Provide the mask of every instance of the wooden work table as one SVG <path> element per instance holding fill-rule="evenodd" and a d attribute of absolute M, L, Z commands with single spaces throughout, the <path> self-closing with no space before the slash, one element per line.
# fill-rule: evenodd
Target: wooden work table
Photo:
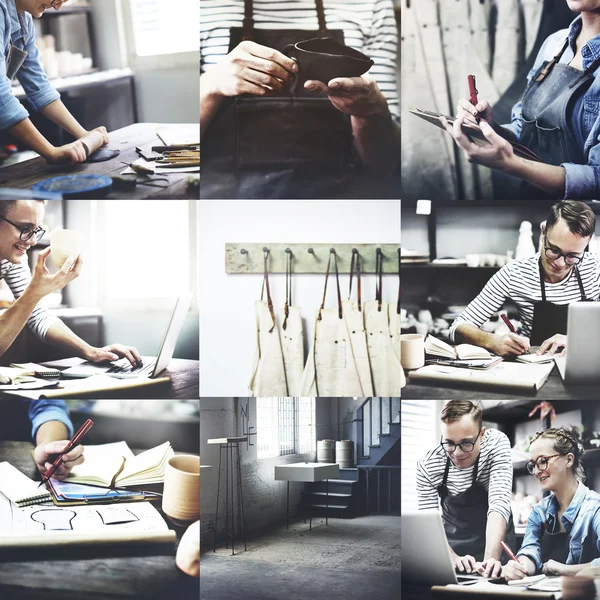
<path fill-rule="evenodd" d="M 401 398 L 406 399 L 448 399 L 455 396 L 466 399 L 493 399 L 538 398 L 549 401 L 554 400 L 597 399 L 600 392 L 600 386 L 565 386 L 556 367 L 555 366 L 547 381 L 536 394 L 526 394 L 522 392 L 517 392 L 504 388 L 495 389 L 482 387 L 469 387 L 455 383 L 449 384 L 443 387 L 427 384 L 418 384 L 410 381 L 407 373 L 407 384 L 401 391 Z"/>
<path fill-rule="evenodd" d="M 28 189 L 39 181 L 58 176 L 78 174 L 100 174 L 113 177 L 119 175 L 126 167 L 125 163 L 132 163 L 140 157 L 135 147 L 141 146 L 164 145 L 157 135 L 157 128 L 168 127 L 162 124 L 138 123 L 108 133 L 111 141 L 105 148 L 120 150 L 120 155 L 108 161 L 97 163 L 85 163 L 74 165 L 49 165 L 43 158 L 39 157 L 0 169 L 0 187 L 21 188 Z M 156 184 L 168 186 L 164 188 L 137 185 L 137 189 L 130 191 L 114 191 L 108 195 L 107 199 L 199 199 L 198 188 L 188 188 L 186 181 L 189 173 L 174 173 L 167 175 L 153 175 L 149 177 L 166 177 L 169 182 L 160 181 Z M 190 130 L 190 136 L 199 131 L 199 124 L 190 124 L 184 127 Z"/>
<path fill-rule="evenodd" d="M 0 598 L 13 599 L 79 600 L 83 599 L 106 600 L 194 600 L 199 598 L 199 579 L 187 576 L 175 566 L 175 549 L 172 554 L 155 556 L 119 556 L 119 549 L 114 544 L 111 557 L 110 548 L 103 550 L 103 558 L 99 558 L 97 548 L 80 548 L 74 556 L 73 550 L 57 549 L 52 552 L 52 556 L 41 556 L 33 551 L 27 557 L 0 563 Z M 32 444 L 25 442 L 0 442 L 0 462 L 7 461 L 31 478 L 40 480 L 31 457 Z M 180 540 L 183 530 L 171 525 Z"/>

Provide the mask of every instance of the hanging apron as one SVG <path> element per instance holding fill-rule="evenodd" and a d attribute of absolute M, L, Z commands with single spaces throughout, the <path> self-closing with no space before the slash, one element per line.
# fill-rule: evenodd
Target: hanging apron
<path fill-rule="evenodd" d="M 530 342 L 531 346 L 538 346 L 551 337 L 556 334 L 561 334 L 566 335 L 567 331 L 568 313 L 569 304 L 559 305 L 546 300 L 545 286 L 542 266 L 540 257 L 539 268 L 539 274 L 542 300 L 534 302 L 534 309 Z M 579 272 L 575 265 L 574 269 L 580 290 L 581 296 L 581 301 L 587 301 Z"/>
<path fill-rule="evenodd" d="M 361 383 L 358 368 L 353 355 L 350 335 L 343 312 L 339 282 L 339 274 L 337 264 L 337 257 L 334 253 L 330 253 L 326 274 L 323 299 L 321 306 L 318 311 L 315 325 L 313 342 L 304 371 L 301 386 L 302 396 L 323 397 L 365 397 Z M 338 304 L 338 309 L 324 309 L 332 254 L 335 258 L 335 264 Z"/>
<path fill-rule="evenodd" d="M 518 142 L 526 146 L 541 158 L 544 163 L 557 166 L 566 163 L 586 164 L 583 149 L 577 142 L 567 115 L 568 108 L 576 96 L 583 94 L 594 80 L 593 72 L 600 65 L 600 61 L 596 60 L 583 71 L 558 62 L 568 47 L 568 39 L 558 54 L 550 61 L 544 62 L 525 90 L 522 100 L 522 131 Z M 529 199 L 540 199 L 557 198 L 549 194 L 526 182 L 520 184 L 519 196 Z"/>
<path fill-rule="evenodd" d="M 246 95 L 225 99 L 202 139 L 201 199 L 224 199 L 247 198 L 261 199 L 351 197 L 356 188 L 355 181 L 362 168 L 353 150 L 353 137 L 350 116 L 339 111 L 334 107 L 325 94 L 303 89 L 305 79 L 299 73 L 292 89 L 270 97 Z M 259 44 L 282 52 L 286 45 L 317 37 L 330 37 L 340 43 L 344 43 L 344 30 L 331 30 L 327 28 L 322 0 L 315 0 L 319 26 L 319 30 L 276 30 L 254 29 L 253 0 L 245 0 L 244 28 L 234 27 L 230 29 L 229 53 L 244 40 L 251 40 Z"/>
<path fill-rule="evenodd" d="M 28 52 L 20 49 L 13 44 L 11 37 L 10 42 L 10 46 L 8 55 L 5 60 L 6 64 L 6 74 L 8 79 L 12 81 L 24 63 L 28 55 Z"/>
<path fill-rule="evenodd" d="M 448 456 L 442 483 L 437 489 L 442 509 L 442 518 L 448 542 L 455 553 L 460 556 L 471 555 L 480 563 L 485 553 L 488 504 L 488 493 L 484 486 L 476 482 L 478 471 L 479 455 L 474 466 L 471 486 L 463 492 L 455 496 L 449 494 L 447 482 L 451 461 Z M 507 526 L 507 531 L 505 539 L 510 548 L 514 548 L 515 537 L 512 513 Z"/>
<path fill-rule="evenodd" d="M 402 386 L 403 373 L 399 356 L 394 349 L 390 332 L 389 311 L 389 304 L 382 301 L 382 267 L 383 255 L 378 251 L 376 261 L 376 300 L 364 302 L 364 321 L 367 334 L 367 343 L 372 377 L 375 396 L 397 396 Z"/>
<path fill-rule="evenodd" d="M 358 372 L 364 396 L 374 396 L 373 387 L 369 359 L 362 307 L 360 257 L 358 250 L 352 254 L 350 272 L 349 299 L 342 301 L 342 310 L 349 336 L 352 353 Z M 357 302 L 351 301 L 352 284 L 355 271 L 357 278 Z"/>
<path fill-rule="evenodd" d="M 566 565 L 570 547 L 570 537 L 566 531 L 555 533 L 549 533 L 547 529 L 547 523 L 545 523 L 541 541 L 541 549 L 542 565 L 550 560 L 553 560 Z"/>
<path fill-rule="evenodd" d="M 300 389 L 304 366 L 303 326 L 299 307 L 292 306 L 292 263 L 293 255 L 289 251 L 286 258 L 286 299 L 282 319 L 283 324 L 280 332 L 280 336 L 284 365 L 288 391 L 288 395 L 293 397 L 300 396 Z"/>
<path fill-rule="evenodd" d="M 281 342 L 274 312 L 269 283 L 267 266 L 268 252 L 264 253 L 264 263 L 263 292 L 266 286 L 267 296 L 267 302 L 263 301 L 263 294 L 260 301 L 256 302 L 257 348 L 252 377 L 249 386 L 249 397 L 288 397 L 284 362 Z"/>

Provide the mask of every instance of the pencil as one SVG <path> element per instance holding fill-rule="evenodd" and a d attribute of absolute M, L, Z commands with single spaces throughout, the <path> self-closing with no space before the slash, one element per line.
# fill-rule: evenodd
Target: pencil
<path fill-rule="evenodd" d="M 519 562 L 517 557 L 512 551 L 508 545 L 503 541 L 500 542 L 501 546 L 507 554 L 511 559 L 517 562 Z"/>
<path fill-rule="evenodd" d="M 510 321 L 504 313 L 501 313 L 501 317 L 504 322 L 508 327 L 511 332 L 516 334 L 517 333 L 516 330 Z"/>

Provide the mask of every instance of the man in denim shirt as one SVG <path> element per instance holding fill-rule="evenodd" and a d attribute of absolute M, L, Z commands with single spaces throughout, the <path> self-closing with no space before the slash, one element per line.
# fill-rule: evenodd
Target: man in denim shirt
<path fill-rule="evenodd" d="M 571 432 L 562 428 L 556 429 L 552 428 L 537 434 L 531 444 L 531 459 L 527 464 L 528 471 L 537 478 L 542 490 L 551 493 L 534 506 L 529 516 L 524 540 L 517 554 L 518 561 L 510 560 L 503 569 L 502 574 L 507 580 L 516 579 L 542 572 L 547 575 L 575 575 L 585 567 L 600 565 L 600 495 L 583 485 L 584 474 L 582 464 L 583 448 Z"/>
<path fill-rule="evenodd" d="M 65 449 L 74 433 L 73 425 L 70 419 L 68 409 L 64 400 L 0 400 L 0 440 L 19 438 L 20 427 L 28 418 L 31 424 L 30 435 L 35 444 L 34 459 L 39 471 L 43 475 L 57 455 Z M 55 473 L 54 477 L 58 479 L 66 478 L 72 467 L 84 461 L 83 446 L 80 445 L 65 455 L 63 464 Z"/>
<path fill-rule="evenodd" d="M 40 63 L 38 50 L 36 46 L 35 31 L 33 17 L 40 18 L 47 9 L 59 10 L 65 2 L 60 0 L 0 0 L 0 39 L 5 60 L 0 60 L 0 130 L 7 130 L 25 145 L 38 153 L 50 163 L 55 164 L 84 162 L 88 156 L 80 139 L 88 133 L 71 114 L 60 99 L 60 95 L 50 83 Z M 20 82 L 33 109 L 40 112 L 61 128 L 75 137 L 78 141 L 59 147 L 54 147 L 37 129 L 31 122 L 27 111 L 13 95 L 10 82 L 15 76 Z M 105 127 L 100 127 L 95 130 L 100 132 L 104 143 L 108 143 L 108 136 Z"/>
<path fill-rule="evenodd" d="M 442 118 L 445 126 L 469 160 L 501 171 L 522 180 L 519 196 L 527 199 L 540 198 L 591 199 L 600 197 L 600 80 L 595 76 L 600 66 L 600 22 L 597 18 L 600 0 L 567 0 L 570 9 L 580 14 L 567 29 L 556 32 L 546 39 L 528 76 L 528 85 L 520 102 L 513 107 L 511 125 L 501 126 L 494 123 L 492 108 L 486 100 L 480 99 L 475 106 L 466 98 L 460 100 L 453 128 Z M 462 124 L 475 123 L 475 118 L 480 119 L 479 126 L 490 145 L 478 146 L 461 131 Z M 517 156 L 508 140 L 529 147 L 539 158 L 541 162 Z"/>

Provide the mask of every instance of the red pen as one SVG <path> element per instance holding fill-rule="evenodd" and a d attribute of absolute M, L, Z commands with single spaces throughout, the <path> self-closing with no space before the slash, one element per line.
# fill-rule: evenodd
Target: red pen
<path fill-rule="evenodd" d="M 470 101 L 473 106 L 476 106 L 478 102 L 478 91 L 476 88 L 476 80 L 474 75 L 468 75 L 468 83 L 469 87 Z M 480 117 L 476 116 L 475 119 L 479 123 Z"/>
<path fill-rule="evenodd" d="M 504 322 L 508 327 L 511 332 L 516 334 L 517 332 L 516 330 L 510 321 L 504 313 L 501 313 L 501 317 Z"/>
<path fill-rule="evenodd" d="M 59 455 L 43 477 L 38 487 L 47 482 L 51 478 L 62 463 L 64 455 L 71 451 L 75 447 L 79 444 L 81 440 L 91 428 L 94 423 L 91 419 L 87 419 L 80 429 L 76 433 L 65 450 L 61 453 Z"/>
<path fill-rule="evenodd" d="M 500 542 L 501 546 L 507 554 L 511 559 L 519 563 L 518 559 L 507 544 L 503 541 Z"/>

